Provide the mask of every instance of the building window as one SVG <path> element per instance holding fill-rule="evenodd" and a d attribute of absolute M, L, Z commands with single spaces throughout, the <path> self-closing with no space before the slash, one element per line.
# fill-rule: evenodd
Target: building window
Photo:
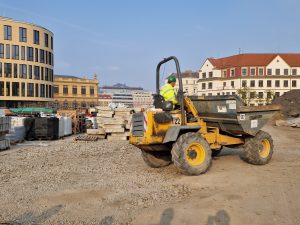
<path fill-rule="evenodd" d="M 202 78 L 205 79 L 206 77 L 206 73 L 202 73 Z"/>
<path fill-rule="evenodd" d="M 264 93 L 262 92 L 258 92 L 258 98 L 262 99 L 264 97 Z"/>
<path fill-rule="evenodd" d="M 12 82 L 12 96 L 19 96 L 19 88 L 20 90 L 19 82 Z"/>
<path fill-rule="evenodd" d="M 250 92 L 250 97 L 251 99 L 255 98 L 256 92 Z"/>
<path fill-rule="evenodd" d="M 284 69 L 284 75 L 288 75 L 289 69 Z"/>
<path fill-rule="evenodd" d="M 40 49 L 40 63 L 44 63 L 45 61 L 45 54 L 44 50 Z"/>
<path fill-rule="evenodd" d="M 263 87 L 263 80 L 259 80 L 258 85 L 259 87 Z"/>
<path fill-rule="evenodd" d="M 10 59 L 10 45 L 8 44 L 6 44 L 6 59 Z"/>
<path fill-rule="evenodd" d="M 209 78 L 212 78 L 213 76 L 213 72 L 209 72 Z"/>
<path fill-rule="evenodd" d="M 280 92 L 275 92 L 275 96 L 273 97 L 279 97 L 280 96 Z"/>
<path fill-rule="evenodd" d="M 256 70 L 255 68 L 251 68 L 250 70 L 250 74 L 251 76 L 255 76 Z"/>
<path fill-rule="evenodd" d="M 39 97 L 39 84 L 35 84 L 35 97 Z"/>
<path fill-rule="evenodd" d="M 4 96 L 4 82 L 2 81 L 0 81 L 0 96 Z"/>
<path fill-rule="evenodd" d="M 12 64 L 10 63 L 4 63 L 4 77 L 11 78 L 12 76 Z"/>
<path fill-rule="evenodd" d="M 32 79 L 32 65 L 29 65 L 28 68 L 28 78 L 31 79 Z"/>
<path fill-rule="evenodd" d="M 247 82 L 248 81 L 244 80 L 242 82 L 242 87 L 247 87 Z"/>
<path fill-rule="evenodd" d="M 18 78 L 18 66 L 15 62 L 14 67 L 14 78 Z"/>
<path fill-rule="evenodd" d="M 27 61 L 33 61 L 33 48 L 31 47 L 27 47 Z"/>
<path fill-rule="evenodd" d="M 49 38 L 47 33 L 44 33 L 44 37 L 45 43 L 44 41 L 45 47 L 48 47 L 48 44 Z"/>
<path fill-rule="evenodd" d="M 39 58 L 39 49 L 37 48 L 35 48 L 35 62 L 38 62 Z"/>
<path fill-rule="evenodd" d="M 6 96 L 10 96 L 10 88 L 11 90 L 10 86 L 10 82 L 6 82 Z"/>
<path fill-rule="evenodd" d="M 267 69 L 267 75 L 272 75 L 272 69 Z"/>
<path fill-rule="evenodd" d="M 255 80 L 251 80 L 250 83 L 250 87 L 255 87 Z"/>
<path fill-rule="evenodd" d="M 202 89 L 205 90 L 206 88 L 206 83 L 202 83 Z"/>
<path fill-rule="evenodd" d="M 56 85 L 54 85 L 53 88 L 53 92 L 54 94 L 58 94 L 59 92 L 59 87 Z"/>
<path fill-rule="evenodd" d="M 223 77 L 226 77 L 227 75 L 227 71 L 225 69 L 223 72 Z"/>
<path fill-rule="evenodd" d="M 39 44 L 39 31 L 35 30 L 33 30 L 33 43 L 35 44 Z"/>
<path fill-rule="evenodd" d="M 73 95 L 77 95 L 77 86 L 73 86 L 72 89 L 72 93 Z"/>
<path fill-rule="evenodd" d="M 258 74 L 259 76 L 263 76 L 264 74 L 264 69 L 263 68 L 259 68 L 258 70 Z"/>
<path fill-rule="evenodd" d="M 234 86 L 234 81 L 231 81 L 231 87 L 234 88 L 235 84 Z"/>
<path fill-rule="evenodd" d="M 0 77 L 2 77 L 2 69 L 3 71 L 2 66 L 2 62 L 0 62 Z"/>
<path fill-rule="evenodd" d="M 94 87 L 90 87 L 90 95 L 93 96 L 94 96 Z"/>
<path fill-rule="evenodd" d="M 8 25 L 4 25 L 4 40 L 12 40 L 12 27 Z"/>
<path fill-rule="evenodd" d="M 19 72 L 20 78 L 25 78 L 26 80 L 27 76 L 27 65 L 25 64 L 20 64 L 19 67 Z"/>
<path fill-rule="evenodd" d="M 208 89 L 212 89 L 213 85 L 212 82 L 209 82 L 208 85 Z"/>
<path fill-rule="evenodd" d="M 87 87 L 83 86 L 81 88 L 81 93 L 82 95 L 86 95 L 86 88 Z"/>
<path fill-rule="evenodd" d="M 44 67 L 40 67 L 41 71 L 40 70 L 41 80 L 45 80 L 44 73 Z"/>
<path fill-rule="evenodd" d="M 34 66 L 34 79 L 36 80 L 40 80 L 40 70 L 39 66 Z"/>
<path fill-rule="evenodd" d="M 51 44 L 50 42 L 51 46 L 51 49 L 53 49 L 53 37 L 51 35 Z"/>
<path fill-rule="evenodd" d="M 231 69 L 230 72 L 230 76 L 235 76 L 235 69 Z"/>
<path fill-rule="evenodd" d="M 82 102 L 81 105 L 82 108 L 85 108 L 86 106 L 86 102 Z"/>
<path fill-rule="evenodd" d="M 226 87 L 226 82 L 223 82 L 223 87 Z"/>
<path fill-rule="evenodd" d="M 22 42 L 27 42 L 27 29 L 25 28 L 20 27 L 19 30 L 19 41 Z"/>
<path fill-rule="evenodd" d="M 188 80 L 186 80 L 186 84 L 188 84 Z"/>
<path fill-rule="evenodd" d="M 40 86 L 40 97 L 45 97 L 45 86 L 46 85 L 42 84 Z"/>
<path fill-rule="evenodd" d="M 267 80 L 267 87 L 272 87 L 272 80 Z"/>
<path fill-rule="evenodd" d="M 292 75 L 297 75 L 297 69 L 292 69 Z M 1 50 L 0 53 L 1 54 Z M 0 47 L 1 47 L 1 46 L 0 45 Z M 1 59 L 1 56 L 0 57 Z"/>
<path fill-rule="evenodd" d="M 280 87 L 280 80 L 276 80 L 275 83 L 275 87 Z"/>
<path fill-rule="evenodd" d="M 21 60 L 25 60 L 25 46 L 21 46 Z"/>
<path fill-rule="evenodd" d="M 298 81 L 294 80 L 292 82 L 292 87 L 297 87 L 297 82 Z"/>
<path fill-rule="evenodd" d="M 63 94 L 66 95 L 68 94 L 68 86 L 67 85 L 63 85 Z"/>
<path fill-rule="evenodd" d="M 0 44 L 0 58 L 4 58 L 4 44 Z"/>
<path fill-rule="evenodd" d="M 284 87 L 288 87 L 288 80 L 284 80 Z"/>
<path fill-rule="evenodd" d="M 236 93 L 237 92 L 232 92 L 232 95 L 235 95 Z"/>
<path fill-rule="evenodd" d="M 18 60 L 19 58 L 19 46 L 17 45 L 12 45 L 12 59 L 14 59 Z"/>
<path fill-rule="evenodd" d="M 280 69 L 276 69 L 275 72 L 276 75 L 280 75 Z"/>
<path fill-rule="evenodd" d="M 27 96 L 29 97 L 33 97 L 34 95 L 34 84 L 32 83 L 27 83 Z"/>
<path fill-rule="evenodd" d="M 246 76 L 247 74 L 247 68 L 242 68 L 242 76 Z"/>
<path fill-rule="evenodd" d="M 267 98 L 270 99 L 272 98 L 272 92 L 268 91 L 270 92 L 267 92 Z"/>

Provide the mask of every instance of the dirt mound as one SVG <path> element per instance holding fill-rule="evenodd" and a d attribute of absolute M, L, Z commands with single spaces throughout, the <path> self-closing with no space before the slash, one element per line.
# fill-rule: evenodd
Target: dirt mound
<path fill-rule="evenodd" d="M 281 111 L 283 115 L 285 118 L 290 117 L 298 117 L 300 113 L 300 90 L 294 90 L 287 92 L 283 95 L 274 99 L 273 104 L 277 104 L 281 106 Z"/>

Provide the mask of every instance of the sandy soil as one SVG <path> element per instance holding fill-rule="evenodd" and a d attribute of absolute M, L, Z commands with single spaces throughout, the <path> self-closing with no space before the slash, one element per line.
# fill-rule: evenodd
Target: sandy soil
<path fill-rule="evenodd" d="M 122 224 L 153 225 L 227 225 L 231 224 L 244 225 L 274 225 L 293 225 L 300 224 L 300 129 L 283 127 L 279 128 L 268 126 L 264 129 L 273 135 L 275 146 L 273 158 L 268 165 L 256 166 L 245 163 L 239 157 L 241 149 L 234 150 L 226 149 L 219 156 L 213 160 L 213 165 L 206 174 L 195 177 L 184 176 L 178 173 L 173 165 L 165 168 L 156 169 L 148 168 L 141 158 L 139 150 L 123 141 L 117 142 L 101 141 L 89 143 L 73 141 L 73 137 L 51 142 L 46 142 L 46 146 L 16 146 L 12 150 L 0 152 L 0 224 L 97 224 L 101 225 Z"/>

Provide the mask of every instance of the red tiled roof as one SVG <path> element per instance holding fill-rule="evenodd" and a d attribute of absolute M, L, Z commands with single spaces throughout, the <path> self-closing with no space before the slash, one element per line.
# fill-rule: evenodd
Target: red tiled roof
<path fill-rule="evenodd" d="M 243 54 L 235 55 L 223 58 L 216 59 L 212 58 L 208 58 L 209 61 L 218 69 L 222 69 L 235 67 L 248 66 L 267 66 L 276 56 L 280 56 L 289 66 L 294 67 L 300 67 L 300 54 L 272 54 L 266 53 L 268 54 Z"/>

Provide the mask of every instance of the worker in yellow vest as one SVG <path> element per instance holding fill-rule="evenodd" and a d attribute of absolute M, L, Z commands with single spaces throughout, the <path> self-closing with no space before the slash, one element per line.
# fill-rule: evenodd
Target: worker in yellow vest
<path fill-rule="evenodd" d="M 174 87 L 176 83 L 176 77 L 173 75 L 172 75 L 168 77 L 168 83 L 162 87 L 160 91 L 160 95 L 163 96 L 164 100 L 166 101 L 170 101 L 174 104 L 172 105 L 177 105 L 178 103 L 178 101 L 175 92 Z"/>

